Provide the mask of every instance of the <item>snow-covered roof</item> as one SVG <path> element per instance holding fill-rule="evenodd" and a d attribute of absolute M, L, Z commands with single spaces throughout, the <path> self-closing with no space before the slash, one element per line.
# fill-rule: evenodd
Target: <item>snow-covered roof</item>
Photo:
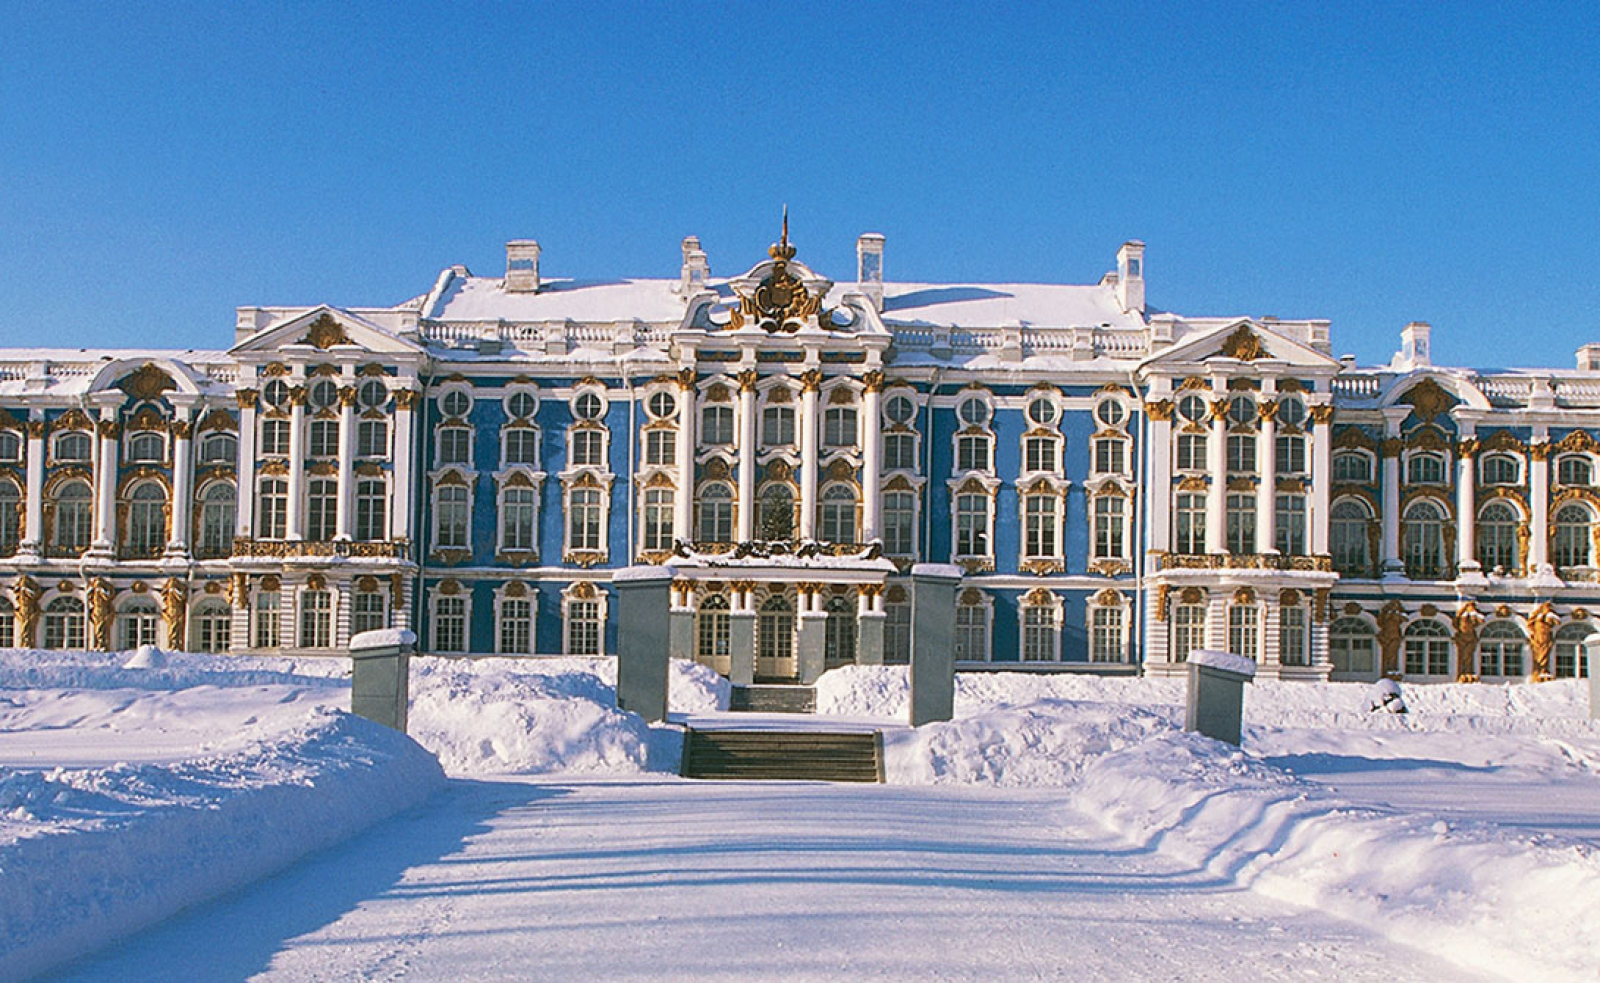
<path fill-rule="evenodd" d="M 1145 321 L 1139 312 L 1122 312 L 1113 285 L 885 283 L 882 320 L 897 325 L 980 326 L 1089 326 L 1142 327 Z M 844 289 L 855 290 L 853 283 Z"/>

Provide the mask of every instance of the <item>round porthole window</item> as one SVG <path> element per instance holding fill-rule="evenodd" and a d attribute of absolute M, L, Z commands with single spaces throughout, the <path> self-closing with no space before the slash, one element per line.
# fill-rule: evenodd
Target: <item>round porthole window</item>
<path fill-rule="evenodd" d="M 1116 399 L 1105 399 L 1096 406 L 1095 414 L 1097 419 L 1104 427 L 1118 427 L 1126 418 L 1126 411 L 1121 401 Z"/>
<path fill-rule="evenodd" d="M 888 400 L 885 406 L 885 414 L 888 420 L 895 424 L 906 424 L 915 416 L 916 408 L 911 399 L 903 395 L 895 395 Z"/>
<path fill-rule="evenodd" d="M 963 424 L 970 426 L 981 426 L 989 419 L 989 408 L 983 400 L 978 398 L 968 398 L 960 403 L 958 407 L 958 417 Z"/>
<path fill-rule="evenodd" d="M 585 392 L 578 395 L 573 403 L 573 411 L 579 419 L 590 421 L 598 419 L 604 413 L 604 403 L 598 395 L 592 392 Z"/>
<path fill-rule="evenodd" d="M 647 412 L 653 419 L 665 419 L 671 417 L 675 411 L 677 406 L 676 398 L 671 392 L 659 391 L 652 394 L 647 401 Z"/>
<path fill-rule="evenodd" d="M 470 408 L 471 400 L 465 393 L 459 390 L 454 390 L 445 394 L 440 401 L 441 408 L 447 417 L 464 417 Z"/>
<path fill-rule="evenodd" d="M 1028 403 L 1027 415 L 1030 422 L 1036 426 L 1046 427 L 1055 423 L 1058 416 L 1058 409 L 1054 400 L 1048 397 L 1036 397 Z"/>

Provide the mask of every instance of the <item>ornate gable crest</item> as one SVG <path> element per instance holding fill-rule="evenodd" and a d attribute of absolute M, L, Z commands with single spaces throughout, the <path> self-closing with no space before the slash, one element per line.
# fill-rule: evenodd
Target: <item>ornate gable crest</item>
<path fill-rule="evenodd" d="M 821 297 L 811 295 L 799 278 L 789 272 L 788 265 L 797 252 L 787 238 L 787 212 L 785 208 L 780 242 L 768 249 L 774 265 L 770 273 L 750 295 L 741 294 L 739 305 L 730 312 L 729 330 L 737 330 L 747 323 L 756 323 L 770 333 L 793 333 L 798 331 L 805 320 L 811 318 L 822 319 Z"/>
<path fill-rule="evenodd" d="M 1219 354 L 1244 361 L 1251 361 L 1267 357 L 1267 353 L 1262 346 L 1258 335 L 1247 325 L 1240 325 L 1222 344 Z"/>
<path fill-rule="evenodd" d="M 138 369 L 118 381 L 118 387 L 136 400 L 145 400 L 157 398 L 165 391 L 178 388 L 176 383 L 169 374 L 152 363 L 147 362 Z"/>
<path fill-rule="evenodd" d="M 335 345 L 350 344 L 351 342 L 343 327 L 329 313 L 324 312 L 309 327 L 306 333 L 300 338 L 300 343 L 309 344 L 320 350 L 326 350 Z"/>
<path fill-rule="evenodd" d="M 1397 400 L 1412 406 L 1418 417 L 1426 423 L 1432 423 L 1437 417 L 1446 412 L 1457 402 L 1456 398 L 1431 378 L 1425 378 Z"/>

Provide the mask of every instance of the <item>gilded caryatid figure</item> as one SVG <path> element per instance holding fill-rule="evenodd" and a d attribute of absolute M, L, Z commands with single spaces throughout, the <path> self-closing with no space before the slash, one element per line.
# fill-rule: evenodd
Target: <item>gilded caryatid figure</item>
<path fill-rule="evenodd" d="M 1548 600 L 1536 606 L 1527 618 L 1527 628 L 1532 659 L 1532 676 L 1537 681 L 1543 681 L 1552 678 L 1550 671 L 1550 656 L 1555 644 L 1555 634 L 1561 619 L 1554 611 L 1552 605 Z"/>
<path fill-rule="evenodd" d="M 1380 647 L 1383 674 L 1387 676 L 1397 676 L 1400 672 L 1399 651 L 1403 637 L 1404 609 L 1399 601 L 1391 600 L 1380 609 L 1376 619 L 1378 625 L 1377 640 Z"/>
<path fill-rule="evenodd" d="M 87 593 L 87 614 L 89 634 L 88 644 L 91 649 L 106 651 L 111 650 L 111 629 L 113 618 L 113 590 L 110 583 L 102 576 L 90 580 Z"/>
<path fill-rule="evenodd" d="M 13 584 L 13 604 L 15 616 L 15 645 L 20 648 L 30 648 L 35 645 L 40 614 L 40 588 L 30 577 L 23 575 L 17 577 Z"/>
<path fill-rule="evenodd" d="M 175 577 L 169 577 L 161 587 L 162 617 L 166 635 L 165 643 L 168 648 L 176 650 L 184 647 L 186 604 L 186 589 L 183 581 Z"/>
<path fill-rule="evenodd" d="M 1476 679 L 1475 664 L 1476 653 L 1481 627 L 1485 619 L 1473 601 L 1465 600 L 1458 608 L 1452 619 L 1453 630 L 1453 640 L 1456 651 L 1457 681 L 1471 681 Z"/>

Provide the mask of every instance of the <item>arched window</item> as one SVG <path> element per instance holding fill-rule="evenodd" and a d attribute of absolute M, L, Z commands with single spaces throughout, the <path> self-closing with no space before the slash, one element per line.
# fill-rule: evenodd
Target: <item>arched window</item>
<path fill-rule="evenodd" d="M 1413 503 L 1406 511 L 1402 525 L 1404 555 L 1407 576 L 1414 580 L 1437 580 L 1446 576 L 1447 562 L 1444 545 L 1444 512 L 1436 503 L 1424 500 Z"/>
<path fill-rule="evenodd" d="M 1333 480 L 1337 482 L 1368 483 L 1372 478 L 1372 464 L 1370 456 L 1358 451 L 1347 451 L 1335 454 L 1332 462 Z"/>
<path fill-rule="evenodd" d="M 280 478 L 263 478 L 260 483 L 259 506 L 256 530 L 259 538 L 271 540 L 281 540 L 286 538 L 287 522 L 288 487 L 286 479 Z"/>
<path fill-rule="evenodd" d="M 770 541 L 784 541 L 794 538 L 794 509 L 793 494 L 787 485 L 775 483 L 768 486 L 762 493 L 761 506 L 761 538 Z"/>
<path fill-rule="evenodd" d="M 1430 452 L 1420 452 L 1413 455 L 1408 461 L 1407 480 L 1408 484 L 1445 484 L 1447 471 L 1443 455 Z"/>
<path fill-rule="evenodd" d="M 91 460 L 92 450 L 92 442 L 89 434 L 82 431 L 68 431 L 57 436 L 54 440 L 52 458 L 58 463 L 83 463 Z"/>
<path fill-rule="evenodd" d="M 1377 672 L 1375 631 L 1366 620 L 1356 617 L 1345 617 L 1337 620 L 1329 627 L 1329 654 L 1334 673 L 1359 678 L 1373 678 Z"/>
<path fill-rule="evenodd" d="M 1566 486 L 1589 487 L 1593 482 L 1593 467 L 1589 458 L 1583 455 L 1574 454 L 1561 457 L 1557 465 L 1557 483 Z"/>
<path fill-rule="evenodd" d="M 1512 571 L 1518 568 L 1518 554 L 1517 531 L 1519 516 L 1517 512 L 1508 502 L 1494 501 L 1485 505 L 1479 512 L 1476 534 L 1477 538 L 1476 549 L 1478 562 L 1487 571 Z"/>
<path fill-rule="evenodd" d="M 1501 453 L 1488 455 L 1482 458 L 1480 464 L 1481 480 L 1484 485 L 1516 485 L 1519 480 L 1519 465 L 1517 459 L 1510 455 Z"/>
<path fill-rule="evenodd" d="M 766 600 L 761 607 L 758 618 L 757 673 L 769 677 L 785 677 L 793 675 L 794 615 L 790 602 L 782 595 L 774 595 Z"/>
<path fill-rule="evenodd" d="M 1334 504 L 1330 514 L 1330 548 L 1334 567 L 1340 573 L 1347 576 L 1365 577 L 1371 573 L 1371 561 L 1368 530 L 1371 519 L 1369 511 L 1365 505 L 1354 499 L 1344 499 Z"/>
<path fill-rule="evenodd" d="M 1557 631 L 1555 638 L 1553 673 L 1558 678 L 1587 677 L 1587 671 L 1584 640 L 1597 630 L 1588 620 L 1568 623 Z"/>
<path fill-rule="evenodd" d="M 1409 676 L 1448 676 L 1450 668 L 1451 633 L 1442 623 L 1429 619 L 1416 621 L 1405 630 L 1404 639 L 1405 674 Z"/>
<path fill-rule="evenodd" d="M 916 497 L 911 491 L 885 492 L 882 501 L 882 532 L 884 552 L 892 555 L 909 556 L 915 552 L 916 506 Z"/>
<path fill-rule="evenodd" d="M 63 486 L 57 494 L 56 513 L 53 528 L 54 546 L 57 551 L 68 554 L 82 553 L 90 544 L 93 515 L 93 505 L 92 494 L 87 482 L 73 481 Z"/>
<path fill-rule="evenodd" d="M 825 626 L 824 665 L 829 669 L 855 663 L 857 643 L 856 605 L 844 597 L 836 595 L 830 598 L 825 605 L 826 619 Z"/>
<path fill-rule="evenodd" d="M 1586 506 L 1575 503 L 1569 503 L 1558 510 L 1554 518 L 1553 562 L 1560 568 L 1588 567 L 1592 565 L 1592 518 Z"/>
<path fill-rule="evenodd" d="M 655 488 L 646 491 L 643 496 L 642 513 L 643 526 L 642 533 L 642 549 L 649 551 L 669 550 L 673 547 L 674 528 L 674 493 L 671 489 Z"/>
<path fill-rule="evenodd" d="M 697 613 L 697 638 L 696 661 L 724 674 L 731 671 L 730 659 L 731 647 L 729 603 L 726 597 L 720 594 L 712 594 L 700 601 Z"/>
<path fill-rule="evenodd" d="M 164 488 L 158 482 L 146 481 L 135 486 L 130 495 L 125 543 L 127 553 L 132 556 L 143 557 L 153 556 L 161 551 L 166 542 L 166 524 L 165 517 L 166 495 Z"/>
<path fill-rule="evenodd" d="M 16 551 L 20 540 L 22 499 L 18 487 L 13 482 L 0 480 L 0 555 L 10 555 Z M 6 641 L 0 637 L 0 642 Z"/>
<path fill-rule="evenodd" d="M 822 541 L 846 544 L 853 544 L 856 540 L 856 498 L 854 490 L 846 484 L 836 483 L 827 487 L 822 494 L 821 508 L 820 537 Z"/>
<path fill-rule="evenodd" d="M 235 463 L 237 458 L 237 439 L 234 434 L 227 432 L 212 432 L 201 438 L 199 458 L 201 464 L 216 464 L 231 465 Z"/>
<path fill-rule="evenodd" d="M 207 485 L 201 494 L 199 532 L 195 555 L 202 559 L 215 558 L 229 555 L 236 525 L 236 492 L 233 485 L 225 481 L 216 481 Z"/>
<path fill-rule="evenodd" d="M 1517 626 L 1507 621 L 1497 621 L 1484 626 L 1479 641 L 1478 675 L 1486 677 L 1491 676 L 1515 677 L 1523 675 L 1525 636 Z"/>
<path fill-rule="evenodd" d="M 1170 630 L 1170 657 L 1172 662 L 1184 662 L 1191 651 L 1198 648 L 1203 648 L 1207 617 L 1207 606 L 1202 603 L 1180 603 L 1172 607 Z"/>
<path fill-rule="evenodd" d="M 130 650 L 143 645 L 157 645 L 157 629 L 158 609 L 154 600 L 146 596 L 132 599 L 118 613 L 116 619 L 116 648 Z"/>
<path fill-rule="evenodd" d="M 699 505 L 700 510 L 698 540 L 707 543 L 727 543 L 733 541 L 733 491 L 729 485 L 719 482 L 704 485 L 701 491 Z"/>
<path fill-rule="evenodd" d="M 84 647 L 85 637 L 84 606 L 77 598 L 61 596 L 52 600 L 45 605 L 43 615 L 43 647 L 47 649 L 80 649 Z"/>
<path fill-rule="evenodd" d="M 504 552 L 527 552 L 535 549 L 537 494 L 532 488 L 517 486 L 504 488 L 501 498 L 501 538 L 500 549 Z"/>
<path fill-rule="evenodd" d="M 127 462 L 132 463 L 160 463 L 165 457 L 165 440 L 161 434 L 147 431 L 132 433 L 128 439 Z"/>
<path fill-rule="evenodd" d="M 194 651 L 212 653 L 226 652 L 230 648 L 232 612 L 228 604 L 220 599 L 207 599 L 198 604 L 190 621 L 192 638 L 191 644 Z"/>

